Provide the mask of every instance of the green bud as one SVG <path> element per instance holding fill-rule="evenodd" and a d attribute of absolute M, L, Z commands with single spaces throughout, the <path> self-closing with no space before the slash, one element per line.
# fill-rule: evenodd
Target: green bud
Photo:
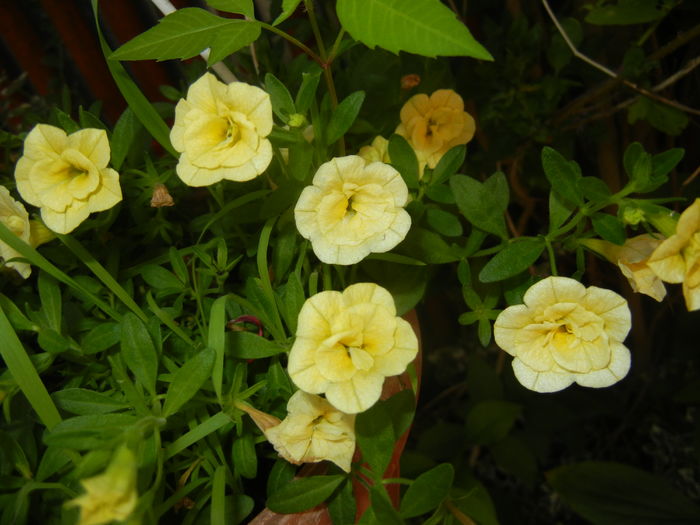
<path fill-rule="evenodd" d="M 302 114 L 297 113 L 290 115 L 288 123 L 288 125 L 293 128 L 299 127 L 303 126 L 306 122 L 306 117 Z"/>

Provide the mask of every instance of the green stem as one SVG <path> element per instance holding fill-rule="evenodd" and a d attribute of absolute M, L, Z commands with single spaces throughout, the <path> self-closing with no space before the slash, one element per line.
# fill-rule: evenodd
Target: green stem
<path fill-rule="evenodd" d="M 294 45 L 299 48 L 312 58 L 313 60 L 322 65 L 324 61 L 322 58 L 307 46 L 298 40 L 287 33 L 272 25 L 262 22 L 258 22 L 262 28 L 274 33 L 280 36 Z"/>
<path fill-rule="evenodd" d="M 332 63 L 337 56 L 339 47 L 345 34 L 345 29 L 341 28 L 332 47 L 327 59 L 328 63 Z"/>
<path fill-rule="evenodd" d="M 553 248 L 552 243 L 549 238 L 545 237 L 544 239 L 545 241 L 546 247 L 548 254 L 550 265 L 550 270 L 553 277 L 558 275 L 555 256 Z"/>
<path fill-rule="evenodd" d="M 304 0 L 304 4 L 307 12 L 308 12 L 311 25 L 320 53 L 320 55 L 323 61 L 326 62 L 327 58 L 325 47 L 320 31 L 317 20 L 315 14 L 315 10 L 313 0 Z"/>

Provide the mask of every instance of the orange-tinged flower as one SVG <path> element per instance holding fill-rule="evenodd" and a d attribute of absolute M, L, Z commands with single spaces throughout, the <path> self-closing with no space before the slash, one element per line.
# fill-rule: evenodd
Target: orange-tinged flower
<path fill-rule="evenodd" d="M 24 153 L 17 163 L 15 171 L 18 192 L 26 202 L 41 208 L 41 217 L 48 228 L 57 233 L 69 233 L 87 218 L 90 213 L 109 209 L 122 200 L 118 172 L 107 167 L 110 159 L 110 149 L 106 131 L 99 129 L 83 129 L 69 135 L 59 128 L 44 124 L 38 124 L 28 134 L 24 143 Z"/>
<path fill-rule="evenodd" d="M 246 181 L 254 178 L 266 170 L 272 158 L 271 142 L 266 138 L 270 133 L 273 125 L 272 108 L 269 95 L 260 88 L 241 82 L 235 82 L 227 85 L 219 81 L 211 73 L 206 73 L 189 87 L 186 98 L 179 101 L 176 107 L 175 120 L 170 136 L 174 148 L 181 154 L 176 170 L 179 177 L 189 186 L 207 186 L 225 179 L 235 181 Z"/>
<path fill-rule="evenodd" d="M 648 234 L 643 234 L 626 240 L 622 246 L 616 245 L 610 242 L 599 239 L 587 239 L 580 242 L 586 246 L 599 253 L 611 262 L 617 264 L 623 274 L 628 280 L 633 291 L 647 295 L 653 298 L 657 301 L 661 301 L 666 296 L 666 290 L 661 280 L 648 264 L 648 260 L 652 253 L 662 242 L 663 238 L 656 238 Z"/>
<path fill-rule="evenodd" d="M 468 143 L 472 139 L 475 132 L 475 122 L 471 115 L 464 110 L 464 104 L 462 98 L 454 91 L 450 89 L 441 89 L 434 92 L 429 96 L 425 94 L 419 94 L 412 97 L 405 103 L 400 112 L 401 122 L 395 132 L 404 137 L 413 148 L 419 161 L 421 174 L 426 163 L 429 168 L 434 168 L 445 153 L 454 146 Z"/>
<path fill-rule="evenodd" d="M 675 233 L 659 245 L 649 259 L 648 264 L 657 275 L 665 282 L 683 284 L 683 293 L 688 311 L 700 310 L 700 198 L 697 198 L 681 215 L 677 223 Z"/>
<path fill-rule="evenodd" d="M 300 389 L 313 394 L 324 393 L 329 402 L 340 411 L 351 414 L 367 410 L 379 399 L 385 377 L 401 374 L 415 357 L 418 350 L 417 338 L 408 322 L 397 316 L 393 298 L 387 290 L 373 283 L 357 283 L 341 291 L 323 291 L 311 297 L 304 303 L 299 315 L 296 338 L 289 355 L 288 371 L 291 379 Z"/>
<path fill-rule="evenodd" d="M 587 288 L 576 280 L 564 277 L 548 277 L 532 285 L 524 295 L 524 304 L 509 307 L 500 313 L 494 324 L 494 337 L 497 344 L 514 357 L 512 364 L 516 378 L 526 388 L 539 392 L 554 392 L 567 387 L 574 382 L 584 386 L 597 388 L 610 386 L 623 378 L 630 368 L 630 352 L 622 343 L 631 328 L 630 311 L 624 298 L 612 291 L 594 286 Z"/>
<path fill-rule="evenodd" d="M 267 429 L 264 433 L 266 437 L 281 456 L 290 462 L 296 464 L 329 460 L 348 473 L 355 449 L 354 415 L 344 413 L 336 409 L 324 398 L 298 390 L 290 397 L 287 407 L 288 414 L 280 424 Z"/>

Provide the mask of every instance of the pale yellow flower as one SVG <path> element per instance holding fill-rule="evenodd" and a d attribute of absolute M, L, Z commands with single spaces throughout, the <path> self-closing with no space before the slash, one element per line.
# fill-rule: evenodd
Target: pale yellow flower
<path fill-rule="evenodd" d="M 328 459 L 346 472 L 350 472 L 351 462 L 355 449 L 354 416 L 342 412 L 333 407 L 329 402 L 321 397 L 298 390 L 289 399 L 287 407 L 288 415 L 281 423 L 266 430 L 265 436 L 279 454 L 288 461 L 295 464 L 317 462 Z"/>
<path fill-rule="evenodd" d="M 30 131 L 24 142 L 24 153 L 17 163 L 15 171 L 18 192 L 27 203 L 40 207 L 42 219 L 48 228 L 57 233 L 69 233 L 87 218 L 90 213 L 109 209 L 122 200 L 118 173 L 107 166 L 110 159 L 110 148 L 105 130 L 96 129 L 83 129 L 69 135 L 59 128 L 44 124 L 38 124 Z"/>
<path fill-rule="evenodd" d="M 295 219 L 298 230 L 303 237 L 310 240 L 315 254 L 323 263 L 347 265 L 357 263 L 371 253 L 389 251 L 402 241 L 410 228 L 411 220 L 404 208 L 408 199 L 408 189 L 400 174 L 389 165 L 379 162 L 367 164 L 360 156 L 347 156 L 333 159 L 321 165 L 314 177 L 311 185 L 303 190 L 295 207 Z"/>
<path fill-rule="evenodd" d="M 123 521 L 129 517 L 135 508 L 138 497 L 136 488 L 137 478 L 137 468 L 136 459 L 132 451 L 127 446 L 122 446 L 115 453 L 110 463 L 104 473 L 81 481 L 86 493 L 68 502 L 67 506 L 80 506 L 80 520 L 78 525 L 98 525 L 110 523 L 115 520 Z"/>
<path fill-rule="evenodd" d="M 610 386 L 623 378 L 630 368 L 630 352 L 622 343 L 631 328 L 630 311 L 624 298 L 612 291 L 592 286 L 587 288 L 574 279 L 563 277 L 548 277 L 531 286 L 524 296 L 524 304 L 509 307 L 499 314 L 494 326 L 494 340 L 504 350 L 515 357 L 512 364 L 516 378 L 526 388 L 539 392 L 554 392 L 567 387 L 574 382 L 584 386 L 597 388 Z"/>
<path fill-rule="evenodd" d="M 420 94 L 411 97 L 403 106 L 400 113 L 401 122 L 395 132 L 405 138 L 413 148 L 419 161 L 421 174 L 426 163 L 429 168 L 434 168 L 445 153 L 454 146 L 466 144 L 473 138 L 475 131 L 475 122 L 472 116 L 464 110 L 464 104 L 462 98 L 454 91 L 450 89 L 440 89 L 430 95 Z"/>
<path fill-rule="evenodd" d="M 681 215 L 677 223 L 675 234 L 666 239 L 652 254 L 647 263 L 652 269 L 663 281 L 671 283 L 683 283 L 683 293 L 688 311 L 700 310 L 700 198 L 697 198 Z"/>
<path fill-rule="evenodd" d="M 189 186 L 207 186 L 225 179 L 235 181 L 246 181 L 254 178 L 265 171 L 272 159 L 272 148 L 267 136 L 271 133 L 273 122 L 270 96 L 260 88 L 241 82 L 235 82 L 227 85 L 219 81 L 211 73 L 206 73 L 189 87 L 186 99 L 181 99 L 176 106 L 174 123 L 170 136 L 173 147 L 181 154 L 176 170 L 179 177 Z"/>
<path fill-rule="evenodd" d="M 11 197 L 8 189 L 4 186 L 0 186 L 0 221 L 11 231 L 26 243 L 30 244 L 31 232 L 30 223 L 28 214 L 22 204 Z M 30 264 L 25 262 L 14 261 L 5 263 L 7 266 L 14 269 L 25 279 L 29 276 L 31 272 Z M 14 258 L 21 257 L 21 254 L 0 240 L 0 257 L 6 261 Z"/>
<path fill-rule="evenodd" d="M 378 136 L 373 139 L 372 144 L 361 147 L 358 153 L 358 155 L 364 159 L 367 163 L 376 162 L 391 163 L 388 151 L 388 140 L 381 136 Z"/>
<path fill-rule="evenodd" d="M 661 280 L 648 265 L 648 260 L 653 251 L 661 244 L 663 238 L 656 238 L 648 234 L 643 234 L 626 240 L 622 247 L 601 239 L 586 239 L 581 243 L 599 253 L 611 262 L 617 264 L 623 274 L 628 280 L 633 291 L 647 295 L 658 301 L 662 301 L 666 294 L 666 290 Z"/>
<path fill-rule="evenodd" d="M 416 356 L 418 349 L 418 341 L 409 323 L 396 315 L 395 305 L 391 294 L 385 289 L 373 283 L 359 283 L 350 286 L 343 291 L 323 291 L 309 298 L 304 304 L 299 315 L 296 338 L 289 355 L 288 372 L 292 380 L 300 389 L 313 394 L 324 393 L 329 402 L 340 411 L 351 414 L 361 412 L 369 408 L 379 399 L 385 377 L 399 375 Z"/>

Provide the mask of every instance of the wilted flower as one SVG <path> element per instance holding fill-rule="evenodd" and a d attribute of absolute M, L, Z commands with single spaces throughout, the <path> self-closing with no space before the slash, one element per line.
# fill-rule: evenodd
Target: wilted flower
<path fill-rule="evenodd" d="M 700 309 L 700 198 L 697 198 L 681 215 L 677 223 L 675 233 L 658 246 L 649 259 L 648 264 L 652 269 L 663 281 L 671 283 L 683 283 L 683 292 L 687 308 L 691 311 Z"/>
<path fill-rule="evenodd" d="M 272 147 L 267 137 L 273 128 L 272 109 L 269 95 L 260 88 L 241 82 L 235 82 L 227 85 L 219 81 L 211 73 L 206 73 L 189 87 L 186 99 L 181 99 L 176 106 L 174 124 L 169 136 L 174 148 L 181 154 L 176 170 L 179 177 L 189 186 L 207 186 L 225 179 L 235 181 L 247 181 L 264 172 L 272 159 Z"/>
<path fill-rule="evenodd" d="M 464 109 L 463 99 L 454 91 L 450 89 L 441 89 L 434 92 L 429 97 L 425 94 L 419 94 L 412 97 L 405 103 L 400 112 L 401 122 L 395 132 L 404 137 L 412 147 L 416 153 L 422 173 L 425 165 L 433 169 L 445 153 L 454 146 L 465 144 L 471 140 L 475 132 L 475 121 Z"/>
<path fill-rule="evenodd" d="M 299 315 L 296 338 L 289 355 L 288 371 L 292 380 L 300 389 L 313 394 L 325 393 L 327 399 L 335 407 L 345 413 L 357 413 L 368 409 L 379 399 L 385 377 L 399 375 L 416 356 L 418 349 L 417 337 L 408 322 L 397 316 L 392 296 L 387 290 L 373 283 L 359 283 L 350 286 L 343 291 L 323 291 L 309 298 L 304 304 Z"/>
<path fill-rule="evenodd" d="M 163 207 L 169 207 L 174 205 L 174 201 L 166 186 L 162 182 L 154 185 L 151 198 L 150 205 L 152 207 L 158 208 Z"/>
<path fill-rule="evenodd" d="M 83 129 L 69 135 L 59 128 L 44 124 L 37 124 L 25 138 L 23 155 L 17 163 L 15 171 L 18 192 L 26 202 L 41 208 L 41 217 L 48 228 L 59 233 L 69 233 L 87 218 L 90 213 L 110 209 L 122 199 L 118 173 L 107 167 L 110 159 L 110 149 L 106 131 L 99 129 Z"/>
<path fill-rule="evenodd" d="M 349 473 L 353 455 L 355 450 L 354 415 L 346 414 L 336 409 L 326 400 L 321 397 L 298 390 L 289 399 L 287 407 L 288 415 L 280 424 L 267 429 L 264 434 L 278 453 L 289 462 L 296 464 L 326 460 L 331 461 Z"/>
<path fill-rule="evenodd" d="M 407 74 L 402 76 L 400 80 L 400 85 L 402 90 L 409 90 L 419 85 L 421 81 L 421 77 L 417 74 Z"/>
<path fill-rule="evenodd" d="M 358 155 L 364 159 L 367 163 L 376 162 L 391 163 L 388 151 L 388 140 L 381 136 L 378 136 L 373 139 L 372 144 L 361 147 L 358 153 Z"/>
<path fill-rule="evenodd" d="M 599 253 L 612 263 L 617 264 L 623 274 L 628 280 L 633 291 L 647 295 L 660 302 L 665 297 L 666 291 L 662 281 L 650 267 L 647 263 L 651 254 L 661 243 L 663 239 L 654 237 L 648 234 L 643 234 L 626 240 L 622 247 L 601 239 L 585 239 L 580 243 Z"/>
<path fill-rule="evenodd" d="M 563 277 L 548 277 L 531 286 L 525 294 L 523 305 L 510 306 L 500 313 L 494 325 L 494 335 L 496 343 L 507 352 L 515 357 L 512 364 L 516 378 L 527 388 L 539 392 L 554 392 L 567 387 L 574 382 L 587 387 L 607 387 L 622 379 L 628 372 L 630 364 L 630 351 L 622 344 L 631 326 L 630 312 L 625 299 L 612 291 L 592 286 L 587 288 L 574 279 Z"/>
<path fill-rule="evenodd" d="M 117 450 L 104 473 L 81 481 L 86 493 L 68 502 L 67 506 L 80 506 L 80 518 L 79 525 L 97 525 L 106 524 L 116 520 L 122 521 L 127 519 L 134 510 L 138 498 L 136 489 L 137 475 L 137 468 L 136 459 L 132 451 L 125 444 Z"/>
<path fill-rule="evenodd" d="M 408 189 L 400 174 L 391 166 L 378 162 L 367 164 L 360 156 L 347 156 L 333 159 L 321 165 L 314 177 L 311 185 L 303 190 L 295 207 L 295 217 L 297 228 L 301 235 L 311 241 L 314 253 L 323 263 L 347 265 L 357 263 L 372 252 L 387 252 L 403 240 L 410 227 L 411 218 L 403 208 L 407 203 Z"/>

